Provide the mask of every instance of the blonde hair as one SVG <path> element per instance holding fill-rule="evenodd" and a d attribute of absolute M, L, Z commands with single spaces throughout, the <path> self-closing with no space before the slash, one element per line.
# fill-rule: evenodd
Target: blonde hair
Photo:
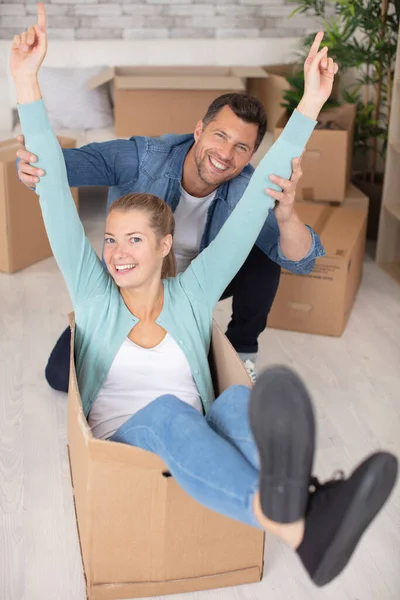
<path fill-rule="evenodd" d="M 112 203 L 110 207 L 109 212 L 116 210 L 124 211 L 135 210 L 140 210 L 148 214 L 150 226 L 159 241 L 164 237 L 168 235 L 174 236 L 175 226 L 175 220 L 171 209 L 166 202 L 151 194 L 141 193 L 131 193 L 121 197 Z M 176 276 L 176 260 L 172 247 L 169 253 L 164 259 L 162 267 L 161 278 L 164 279 Z"/>

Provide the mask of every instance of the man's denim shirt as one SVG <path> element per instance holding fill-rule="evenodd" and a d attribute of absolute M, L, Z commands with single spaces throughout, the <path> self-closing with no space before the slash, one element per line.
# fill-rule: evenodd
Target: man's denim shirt
<path fill-rule="evenodd" d="M 93 143 L 78 149 L 63 149 L 70 187 L 97 185 L 109 187 L 108 206 L 115 200 L 125 194 L 135 192 L 151 193 L 165 200 L 174 212 L 177 208 L 181 194 L 181 183 L 184 160 L 194 141 L 193 135 L 176 135 L 168 134 L 159 138 L 133 137 L 128 140 L 120 139 L 102 143 Z M 254 169 L 248 164 L 240 174 L 233 179 L 220 185 L 209 209 L 199 251 L 202 251 L 214 239 L 245 191 Z M 269 215 L 256 242 L 257 246 L 282 267 L 299 274 L 312 272 L 316 258 L 324 255 L 325 251 L 317 234 L 310 228 L 312 239 L 312 245 L 308 255 L 299 261 L 292 261 L 285 258 L 280 248 L 279 239 L 279 229 L 274 212 L 270 211 Z"/>

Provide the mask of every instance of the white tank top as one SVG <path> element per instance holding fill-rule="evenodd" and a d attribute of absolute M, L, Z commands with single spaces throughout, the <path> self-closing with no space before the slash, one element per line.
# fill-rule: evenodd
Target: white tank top
<path fill-rule="evenodd" d="M 197 387 L 193 379 L 188 362 L 184 353 L 168 332 L 165 337 L 156 347 L 148 349 L 138 346 L 127 337 L 123 343 L 114 359 L 107 377 L 90 411 L 88 421 L 94 437 L 103 439 L 109 437 L 128 419 L 139 410 L 161 395 L 166 394 L 173 394 L 202 413 L 203 409 Z"/>

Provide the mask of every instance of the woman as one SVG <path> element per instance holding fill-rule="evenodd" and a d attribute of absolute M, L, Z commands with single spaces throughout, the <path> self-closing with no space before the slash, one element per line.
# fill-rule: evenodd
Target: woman
<path fill-rule="evenodd" d="M 309 396 L 296 375 L 284 368 L 271 368 L 261 375 L 250 397 L 249 389 L 234 385 L 214 401 L 212 384 L 207 359 L 210 342 L 213 307 L 254 244 L 274 200 L 264 192 L 270 174 L 277 171 L 289 176 L 291 160 L 301 153 L 315 125 L 315 119 L 331 91 L 337 67 L 327 56 L 326 48 L 318 51 L 323 34 L 318 34 L 305 64 L 305 94 L 281 136 L 259 165 L 245 193 L 214 242 L 195 259 L 185 272 L 174 278 L 173 236 L 174 224 L 172 212 L 162 200 L 148 194 L 133 194 L 120 198 L 112 206 L 107 217 L 104 250 L 105 270 L 86 238 L 68 187 L 62 152 L 48 122 L 36 76 L 46 53 L 46 30 L 44 5 L 38 4 L 38 24 L 14 38 L 10 65 L 17 90 L 20 118 L 27 147 L 39 157 L 39 165 L 47 172 L 37 187 L 46 228 L 56 258 L 69 289 L 76 316 L 76 366 L 84 411 L 95 436 L 134 445 L 160 455 L 179 484 L 191 495 L 207 507 L 248 524 L 274 532 L 295 549 L 316 585 L 325 585 L 343 570 L 365 529 L 389 496 L 397 474 L 397 460 L 387 453 L 377 453 L 363 462 L 348 480 L 331 481 L 323 485 L 311 477 L 315 437 L 313 413 Z"/>

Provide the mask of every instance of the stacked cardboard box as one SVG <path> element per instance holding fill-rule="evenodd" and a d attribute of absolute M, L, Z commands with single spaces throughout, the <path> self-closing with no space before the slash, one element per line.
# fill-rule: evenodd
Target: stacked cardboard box
<path fill-rule="evenodd" d="M 196 124 L 204 115 L 208 107 L 214 99 L 225 93 L 246 90 L 251 79 L 256 78 L 261 80 L 267 76 L 261 67 L 117 67 L 106 69 L 87 83 L 90 90 L 111 82 L 114 104 L 115 134 L 120 137 L 129 137 L 134 135 L 159 136 L 168 133 L 182 134 L 192 132 Z"/>
<path fill-rule="evenodd" d="M 286 110 L 282 105 L 285 92 L 290 90 L 291 86 L 287 77 L 296 75 L 299 71 L 299 65 L 294 63 L 287 63 L 283 64 L 276 64 L 261 67 L 263 73 L 259 75 L 254 71 L 247 81 L 247 92 L 258 98 L 263 104 L 267 114 L 267 130 L 272 133 L 279 122 L 285 116 Z M 332 98 L 339 98 L 339 77 L 336 75 L 332 93 Z"/>
<path fill-rule="evenodd" d="M 361 281 L 369 200 L 367 196 L 350 183 L 355 115 L 355 105 L 343 105 L 337 108 L 321 112 L 318 118 L 319 122 L 310 139 L 302 159 L 303 176 L 297 186 L 296 199 L 296 209 L 303 221 L 312 227 L 320 236 L 326 251 L 326 256 L 318 259 L 312 273 L 308 275 L 296 275 L 283 269 L 280 283 L 276 298 L 268 319 L 268 327 L 317 334 L 339 336 L 343 333 Z M 289 116 L 281 106 L 284 92 L 291 87 L 285 77 L 293 72 L 293 65 L 276 65 L 265 68 L 267 79 L 253 79 L 249 90 L 262 101 L 266 109 L 269 128 L 275 141 L 282 132 Z"/>
<path fill-rule="evenodd" d="M 19 181 L 16 169 L 16 152 L 19 146 L 15 139 L 0 142 L 0 271 L 7 273 L 14 273 L 52 255 L 44 225 L 37 195 Z M 75 148 L 75 139 L 60 137 L 59 140 L 61 145 L 66 148 Z M 78 207 L 78 190 L 73 188 L 72 193 L 76 204 Z"/>
<path fill-rule="evenodd" d="M 364 254 L 369 199 L 353 185 L 349 184 L 345 199 L 340 206 L 334 206 L 321 202 L 299 202 L 295 207 L 301 219 L 319 234 L 326 251 L 326 256 L 317 259 L 313 271 L 308 275 L 296 275 L 283 269 L 277 295 L 268 319 L 268 327 L 322 335 L 339 336 L 343 333 L 353 306 L 361 280 Z"/>
<path fill-rule="evenodd" d="M 297 188 L 296 200 L 322 200 L 338 202 L 344 202 L 347 187 L 350 177 L 355 118 L 355 106 L 347 104 L 333 109 L 322 111 L 318 118 L 318 124 L 309 141 L 302 162 L 304 174 Z M 247 90 L 262 102 L 266 111 L 268 129 L 276 140 L 283 131 L 289 116 L 286 111 L 281 105 L 284 101 L 284 93 L 290 89 L 290 85 L 286 77 L 293 74 L 297 66 L 290 63 L 263 67 L 265 77 L 257 77 L 255 72 L 248 80 Z M 339 92 L 334 85 L 332 96 L 337 97 Z"/>
<path fill-rule="evenodd" d="M 296 200 L 309 200 L 343 202 L 346 196 L 346 192 L 350 179 L 352 158 L 355 115 L 355 105 L 346 104 L 336 108 L 321 112 L 318 118 L 318 124 L 311 136 L 302 159 L 303 176 L 298 184 L 296 194 Z M 274 130 L 274 140 L 279 137 L 288 119 L 288 115 L 284 114 L 278 122 Z"/>

